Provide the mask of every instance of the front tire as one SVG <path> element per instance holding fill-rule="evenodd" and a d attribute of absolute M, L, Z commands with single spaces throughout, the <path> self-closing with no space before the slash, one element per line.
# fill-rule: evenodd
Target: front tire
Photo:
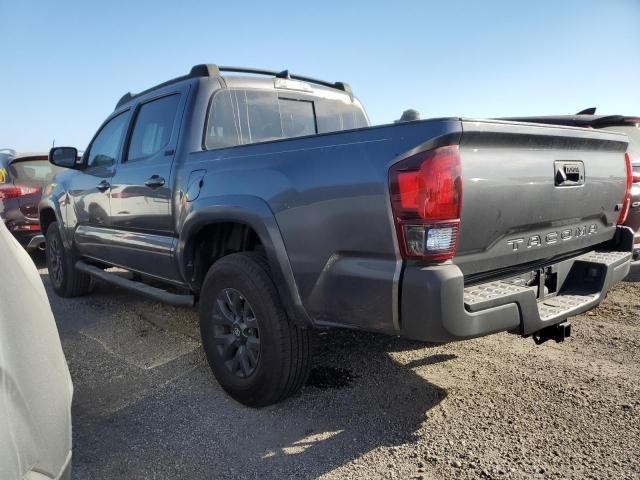
<path fill-rule="evenodd" d="M 221 387 L 233 398 L 246 406 L 261 407 L 279 402 L 299 391 L 308 377 L 311 357 L 311 343 L 309 329 L 300 327 L 288 318 L 269 272 L 268 264 L 262 256 L 254 252 L 231 254 L 215 262 L 207 274 L 200 295 L 200 326 L 203 345 L 210 366 Z"/>
<path fill-rule="evenodd" d="M 88 274 L 82 273 L 75 268 L 75 258 L 72 252 L 65 249 L 57 222 L 54 222 L 47 228 L 45 249 L 46 253 L 46 262 L 51 282 L 55 291 L 59 296 L 66 297 L 72 297 L 84 295 L 90 292 L 92 287 L 91 278 Z"/>

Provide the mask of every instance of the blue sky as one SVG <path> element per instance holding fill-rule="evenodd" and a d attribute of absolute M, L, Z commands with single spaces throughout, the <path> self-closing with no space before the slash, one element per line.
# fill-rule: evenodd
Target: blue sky
<path fill-rule="evenodd" d="M 597 106 L 600 112 L 640 115 L 640 0 L 593 0 L 383 1 L 261 2 L 130 1 L 89 2 L 0 0 L 0 15 L 2 19 L 0 103 L 0 146 L 26 150 L 47 150 L 52 142 L 84 148 L 103 119 L 111 112 L 118 98 L 127 91 L 138 91 L 187 72 L 194 63 L 212 63 L 282 69 L 334 81 L 348 81 L 366 107 L 373 124 L 392 122 L 406 108 L 417 108 L 424 118 L 457 115 L 478 117 L 573 113 L 590 106 Z"/>

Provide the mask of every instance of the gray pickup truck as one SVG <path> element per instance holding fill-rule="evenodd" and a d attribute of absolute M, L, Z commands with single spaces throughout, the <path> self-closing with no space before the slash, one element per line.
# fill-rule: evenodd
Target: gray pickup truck
<path fill-rule="evenodd" d="M 346 83 L 331 83 L 281 72 L 198 64 L 187 74 L 135 95 L 125 94 L 80 158 L 75 148 L 57 147 L 50 151 L 50 162 L 67 168 L 46 191 L 39 208 L 51 280 L 57 293 L 67 297 L 88 293 L 93 276 L 175 305 L 198 305 L 203 346 L 218 382 L 235 399 L 251 407 L 276 403 L 302 388 L 310 368 L 310 328 L 348 327 L 433 342 L 450 342 L 506 331 L 543 341 L 564 339 L 571 332 L 566 318 L 594 307 L 629 270 L 634 232 L 622 225 L 629 208 L 631 173 L 625 135 L 576 128 L 502 121 L 447 118 L 370 127 L 364 110 Z M 108 270 L 113 265 L 130 271 L 131 279 Z"/>

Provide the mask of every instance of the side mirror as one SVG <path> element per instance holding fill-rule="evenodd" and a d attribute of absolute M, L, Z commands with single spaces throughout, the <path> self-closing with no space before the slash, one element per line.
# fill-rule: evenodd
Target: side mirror
<path fill-rule="evenodd" d="M 65 168 L 77 168 L 81 167 L 80 160 L 78 157 L 78 149 L 71 147 L 55 147 L 50 150 L 49 155 L 49 162 L 55 165 Z"/>

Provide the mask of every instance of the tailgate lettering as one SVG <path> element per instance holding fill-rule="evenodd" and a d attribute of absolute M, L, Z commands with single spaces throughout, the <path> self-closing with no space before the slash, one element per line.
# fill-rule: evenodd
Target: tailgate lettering
<path fill-rule="evenodd" d="M 512 251 L 518 251 L 523 244 L 526 244 L 527 249 L 549 245 L 557 243 L 559 239 L 563 241 L 568 241 L 591 235 L 596 234 L 598 229 L 597 224 L 591 224 L 563 230 L 550 232 L 543 235 L 541 234 L 536 234 L 525 237 L 511 239 L 506 242 L 511 248 Z"/>

